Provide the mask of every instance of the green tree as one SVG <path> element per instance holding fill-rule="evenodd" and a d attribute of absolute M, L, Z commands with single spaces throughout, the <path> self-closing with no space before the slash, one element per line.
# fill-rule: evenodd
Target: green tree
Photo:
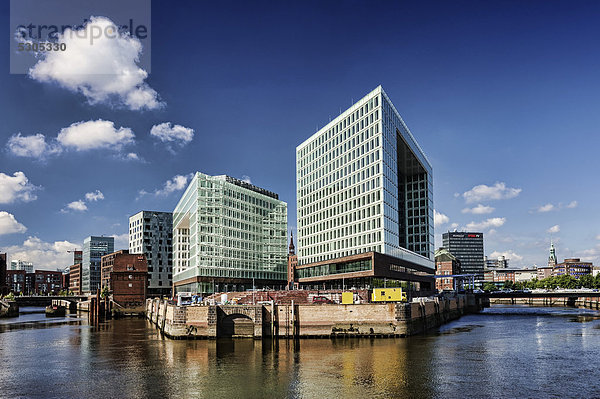
<path fill-rule="evenodd" d="M 494 284 L 490 282 L 486 282 L 482 287 L 484 291 L 489 292 L 497 291 L 498 289 L 495 284 Z"/>
<path fill-rule="evenodd" d="M 595 282 L 595 280 L 593 276 L 591 275 L 584 275 L 579 278 L 579 285 L 580 283 L 581 287 L 588 288 L 594 288 Z"/>
<path fill-rule="evenodd" d="M 506 289 L 512 289 L 514 285 L 514 283 L 510 280 L 506 280 L 503 285 L 503 288 Z"/>

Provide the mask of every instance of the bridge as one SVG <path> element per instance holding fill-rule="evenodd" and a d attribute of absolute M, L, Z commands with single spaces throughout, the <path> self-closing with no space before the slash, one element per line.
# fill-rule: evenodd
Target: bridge
<path fill-rule="evenodd" d="M 600 291 L 560 290 L 562 291 L 535 292 L 533 291 L 501 291 L 487 292 L 476 294 L 475 295 L 480 297 L 495 298 L 546 298 L 544 297 L 553 298 L 578 298 L 582 297 L 591 298 L 600 298 Z"/>
<path fill-rule="evenodd" d="M 51 305 L 54 300 L 73 302 L 79 302 L 87 300 L 89 298 L 86 296 L 16 296 L 15 299 L 16 302 L 19 307 L 26 306 L 39 307 L 43 307 Z"/>
<path fill-rule="evenodd" d="M 509 304 L 511 305 L 518 304 L 534 306 L 561 306 L 570 307 L 579 306 L 596 309 L 600 309 L 600 291 L 560 290 L 562 291 L 535 292 L 521 291 L 504 292 L 500 291 L 475 294 L 478 297 L 489 300 L 489 304 Z"/>

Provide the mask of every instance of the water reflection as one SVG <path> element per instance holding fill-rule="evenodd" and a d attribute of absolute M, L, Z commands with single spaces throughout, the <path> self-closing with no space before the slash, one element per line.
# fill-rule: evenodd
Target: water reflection
<path fill-rule="evenodd" d="M 41 314 L 36 328 L 6 328 L 7 325 L 35 324 L 32 313 L 0 325 L 0 356 L 4 367 L 0 367 L 0 397 L 79 398 L 83 397 L 238 398 L 320 398 L 327 397 L 372 398 L 533 397 L 594 396 L 600 389 L 595 379 L 584 378 L 585 373 L 595 373 L 595 360 L 600 350 L 600 321 L 596 312 L 573 309 L 492 308 L 479 315 L 466 316 L 429 334 L 402 339 L 329 339 L 290 341 L 218 340 L 177 341 L 165 339 L 146 321 L 141 319 L 121 320 L 90 326 L 85 318 L 61 318 L 50 324 Z"/>

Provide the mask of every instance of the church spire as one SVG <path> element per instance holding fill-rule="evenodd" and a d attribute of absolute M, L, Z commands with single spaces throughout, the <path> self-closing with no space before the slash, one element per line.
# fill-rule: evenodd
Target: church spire
<path fill-rule="evenodd" d="M 290 238 L 289 251 L 289 255 L 294 255 L 295 253 L 295 248 L 293 240 L 293 231 L 290 231 Z"/>

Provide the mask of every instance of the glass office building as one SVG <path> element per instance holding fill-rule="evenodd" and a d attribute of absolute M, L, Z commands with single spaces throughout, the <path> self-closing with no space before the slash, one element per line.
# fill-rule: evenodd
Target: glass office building
<path fill-rule="evenodd" d="M 114 237 L 95 236 L 91 236 L 84 239 L 81 274 L 81 291 L 85 293 L 95 293 L 100 288 L 101 276 L 101 257 L 114 252 Z"/>
<path fill-rule="evenodd" d="M 210 293 L 228 291 L 241 291 L 257 287 L 280 288 L 286 286 L 287 248 L 286 236 L 287 228 L 287 204 L 279 200 L 277 194 L 229 176 L 210 176 L 197 172 L 173 212 L 173 255 L 174 269 L 173 282 L 175 292 Z"/>
<path fill-rule="evenodd" d="M 314 134 L 296 148 L 297 191 L 298 261 L 297 276 L 301 285 L 315 285 L 336 286 L 344 279 L 349 279 L 348 284 L 365 287 L 373 285 L 373 279 L 391 279 L 416 282 L 425 290 L 433 287 L 434 258 L 432 178 L 432 168 L 424 153 L 383 89 L 379 86 Z"/>
<path fill-rule="evenodd" d="M 484 278 L 484 266 L 485 262 L 484 249 L 484 242 L 483 233 L 477 232 L 447 232 L 442 234 L 443 247 L 447 249 L 461 261 L 461 272 L 465 274 L 476 274 L 475 279 L 481 282 Z"/>
<path fill-rule="evenodd" d="M 145 254 L 148 264 L 148 295 L 171 295 L 173 266 L 172 259 L 172 212 L 140 211 L 129 218 L 129 254 Z"/>

